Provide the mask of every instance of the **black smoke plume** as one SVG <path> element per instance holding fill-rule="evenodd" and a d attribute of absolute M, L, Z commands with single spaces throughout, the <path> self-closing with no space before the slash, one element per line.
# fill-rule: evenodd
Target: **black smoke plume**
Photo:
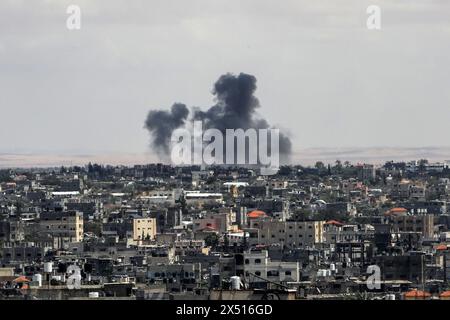
<path fill-rule="evenodd" d="M 242 129 L 246 130 L 250 128 L 259 129 L 269 129 L 270 125 L 267 121 L 256 114 L 256 111 L 260 106 L 258 99 L 253 95 L 256 90 L 256 78 L 250 74 L 241 73 L 237 76 L 229 73 L 221 76 L 216 82 L 212 92 L 215 96 L 216 104 L 205 111 L 198 108 L 194 108 L 192 114 L 192 120 L 202 120 L 204 129 L 213 128 L 219 129 L 224 135 L 226 129 Z M 189 111 L 184 104 L 174 104 L 171 111 L 150 111 L 147 118 L 146 127 L 149 131 L 152 137 L 152 144 L 157 150 L 167 154 L 170 150 L 170 138 L 173 130 L 184 126 L 189 114 Z M 281 160 L 286 161 L 291 152 L 291 141 L 289 137 L 280 132 L 280 139 L 279 144 Z"/>
<path fill-rule="evenodd" d="M 169 154 L 170 141 L 172 132 L 176 129 L 183 126 L 189 114 L 189 111 L 185 104 L 178 103 L 172 104 L 171 111 L 154 110 L 150 111 L 145 122 L 145 126 L 149 131 L 152 136 L 152 144 L 160 156 Z"/>

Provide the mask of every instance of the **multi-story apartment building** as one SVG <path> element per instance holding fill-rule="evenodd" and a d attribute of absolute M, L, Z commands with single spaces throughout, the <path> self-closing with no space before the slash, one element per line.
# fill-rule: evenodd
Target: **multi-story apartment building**
<path fill-rule="evenodd" d="M 399 280 L 403 280 L 410 281 L 414 283 L 423 283 L 425 271 L 425 256 L 422 254 L 417 254 L 413 255 L 407 254 L 409 255 L 389 256 L 377 256 L 375 259 L 375 264 L 379 266 L 381 270 L 381 279 L 385 281 Z"/>
<path fill-rule="evenodd" d="M 76 211 L 67 211 L 63 212 L 45 212 L 41 213 L 40 218 L 40 228 L 42 232 L 50 235 L 55 241 L 55 246 L 62 247 L 64 243 L 79 242 L 83 240 L 83 234 L 84 230 L 83 223 L 83 213 Z"/>
<path fill-rule="evenodd" d="M 156 219 L 154 218 L 134 218 L 133 221 L 133 231 L 132 236 L 133 240 L 137 241 L 142 240 L 154 240 L 156 236 Z"/>
<path fill-rule="evenodd" d="M 278 283 L 283 282 L 296 282 L 300 280 L 300 269 L 298 262 L 292 262 L 272 261 L 269 257 L 267 249 L 258 251 L 248 251 L 243 254 L 244 262 L 242 266 L 237 266 L 237 268 L 243 268 L 244 273 L 246 280 L 250 283 L 265 283 L 267 280 Z"/>
<path fill-rule="evenodd" d="M 404 180 L 398 181 L 392 180 L 388 180 L 387 183 L 388 188 L 388 192 L 391 198 L 394 199 L 408 199 L 410 195 L 411 183 L 409 180 Z"/>
<path fill-rule="evenodd" d="M 371 164 L 361 164 L 357 166 L 358 170 L 358 177 L 359 179 L 364 181 L 367 180 L 371 180 L 375 179 L 376 175 L 376 173 L 375 166 Z"/>
<path fill-rule="evenodd" d="M 206 229 L 213 230 L 223 233 L 227 232 L 231 222 L 231 218 L 230 213 L 222 213 L 218 214 L 209 214 L 204 217 L 199 219 L 195 219 L 193 222 L 193 228 L 194 232 L 201 231 Z"/>
<path fill-rule="evenodd" d="M 434 215 L 428 214 L 423 215 L 406 215 L 394 216 L 390 218 L 392 224 L 392 228 L 394 232 L 416 232 L 421 233 L 423 237 L 428 238 L 428 239 L 433 238 L 434 230 Z"/>
<path fill-rule="evenodd" d="M 426 196 L 426 192 L 427 188 L 426 184 L 415 184 L 411 186 L 409 191 L 410 193 L 409 197 L 414 200 L 423 201 L 425 200 Z"/>
<path fill-rule="evenodd" d="M 336 221 L 330 221 L 325 224 L 325 238 L 327 244 L 332 244 L 342 242 L 360 242 L 369 236 L 374 234 L 374 227 L 370 225 L 360 225 L 352 224 L 344 225 Z"/>
<path fill-rule="evenodd" d="M 324 221 L 313 221 L 299 222 L 295 221 L 253 220 L 250 227 L 260 229 L 258 243 L 267 245 L 276 244 L 280 244 L 290 248 L 301 247 L 313 247 L 317 244 L 323 243 L 325 239 L 324 234 Z"/>

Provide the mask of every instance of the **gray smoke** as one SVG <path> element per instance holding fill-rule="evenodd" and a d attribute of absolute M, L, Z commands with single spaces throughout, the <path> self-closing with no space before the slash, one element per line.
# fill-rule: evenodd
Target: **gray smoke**
<path fill-rule="evenodd" d="M 171 111 L 154 110 L 150 111 L 145 122 L 145 126 L 149 131 L 152 136 L 152 145 L 160 155 L 166 155 L 170 152 L 169 148 L 170 144 L 171 135 L 174 130 L 180 127 L 184 126 L 186 120 L 189 114 L 189 111 L 185 104 L 178 103 L 172 104 Z"/>
<path fill-rule="evenodd" d="M 204 129 L 213 128 L 219 129 L 223 134 L 228 129 L 247 129 L 251 128 L 260 129 L 269 129 L 270 125 L 267 121 L 256 114 L 256 110 L 260 107 L 259 101 L 254 95 L 256 88 L 256 78 L 250 74 L 241 73 L 237 76 L 229 73 L 220 77 L 215 84 L 212 92 L 215 96 L 216 104 L 205 111 L 195 108 L 192 113 L 192 120 L 202 120 Z M 185 105 L 179 104 L 175 104 L 172 108 L 172 112 L 162 111 L 150 111 L 146 123 L 146 127 L 150 132 L 153 138 L 152 145 L 159 150 L 168 153 L 170 146 L 170 139 L 172 131 L 184 125 L 189 113 Z M 292 143 L 289 137 L 280 132 L 280 156 L 286 161 L 291 152 Z"/>

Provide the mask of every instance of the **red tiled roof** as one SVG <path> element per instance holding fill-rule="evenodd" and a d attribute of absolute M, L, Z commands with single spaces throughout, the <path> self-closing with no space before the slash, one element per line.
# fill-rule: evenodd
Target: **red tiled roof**
<path fill-rule="evenodd" d="M 389 210 L 384 214 L 386 215 L 390 215 L 397 214 L 406 213 L 408 210 L 404 208 L 396 207 L 397 208 L 393 208 Z"/>
<path fill-rule="evenodd" d="M 328 224 L 341 226 L 344 224 L 336 220 L 330 220 L 328 221 L 324 224 Z"/>
<path fill-rule="evenodd" d="M 450 297 L 450 291 L 445 291 L 441 293 L 440 296 L 441 297 Z"/>
<path fill-rule="evenodd" d="M 30 282 L 31 281 L 24 276 L 19 276 L 19 277 L 13 280 L 13 282 L 20 283 L 26 282 Z"/>
<path fill-rule="evenodd" d="M 408 298 L 420 298 L 431 297 L 431 294 L 427 292 L 415 289 L 405 293 L 405 295 L 404 296 Z"/>
<path fill-rule="evenodd" d="M 248 218 L 256 218 L 265 217 L 267 216 L 265 212 L 260 210 L 255 210 L 247 214 Z"/>

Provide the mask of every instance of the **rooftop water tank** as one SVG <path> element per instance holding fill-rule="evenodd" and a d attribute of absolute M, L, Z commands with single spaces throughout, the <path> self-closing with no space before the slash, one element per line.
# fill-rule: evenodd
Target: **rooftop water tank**
<path fill-rule="evenodd" d="M 33 274 L 32 281 L 33 281 L 37 282 L 39 287 L 43 286 L 42 285 L 42 275 L 40 274 L 35 274 L 34 276 Z"/>
<path fill-rule="evenodd" d="M 325 269 L 319 269 L 317 272 L 317 277 L 325 277 L 326 275 L 327 274 Z"/>
<path fill-rule="evenodd" d="M 129 277 L 125 276 L 124 277 L 120 277 L 119 282 L 120 283 L 129 283 L 130 281 Z"/>
<path fill-rule="evenodd" d="M 231 289 L 234 290 L 240 290 L 241 280 L 239 276 L 233 276 L 230 278 L 231 282 Z"/>
<path fill-rule="evenodd" d="M 55 276 L 52 276 L 52 280 L 53 279 L 57 281 L 61 281 L 62 279 L 63 278 L 59 275 Z"/>
<path fill-rule="evenodd" d="M 51 262 L 45 262 L 44 265 L 44 272 L 47 273 L 52 273 L 53 269 L 53 263 Z"/>

